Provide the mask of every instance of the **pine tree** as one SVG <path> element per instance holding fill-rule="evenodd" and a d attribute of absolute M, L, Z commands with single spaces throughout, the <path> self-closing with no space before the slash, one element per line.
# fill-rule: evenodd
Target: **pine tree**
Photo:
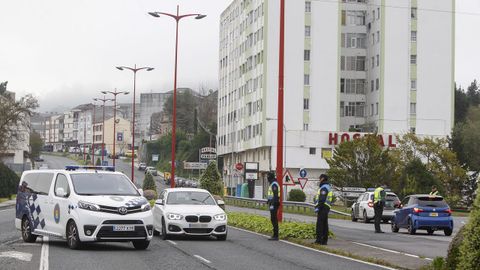
<path fill-rule="evenodd" d="M 212 194 L 214 195 L 218 195 L 223 197 L 224 193 L 224 187 L 223 182 L 221 178 L 221 176 L 217 168 L 217 163 L 215 162 L 211 162 L 208 166 L 204 173 L 202 175 L 200 179 L 200 187 L 207 190 Z"/>
<path fill-rule="evenodd" d="M 95 166 L 96 165 L 97 166 L 101 166 L 102 164 L 100 158 L 97 158 Z"/>
<path fill-rule="evenodd" d="M 143 190 L 151 190 L 156 191 L 157 189 L 156 184 L 154 180 L 152 175 L 149 173 L 148 172 L 145 176 L 143 184 Z"/>

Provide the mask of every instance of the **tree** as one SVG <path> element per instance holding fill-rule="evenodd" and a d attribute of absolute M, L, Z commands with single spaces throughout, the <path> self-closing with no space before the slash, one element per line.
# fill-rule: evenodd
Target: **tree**
<path fill-rule="evenodd" d="M 31 151 L 30 156 L 34 158 L 37 157 L 39 157 L 41 151 L 42 151 L 44 143 L 41 137 L 37 132 L 33 131 L 30 135 L 30 143 Z"/>
<path fill-rule="evenodd" d="M 466 95 L 467 95 L 470 107 L 471 106 L 476 106 L 480 105 L 480 94 L 478 85 L 476 80 L 474 80 L 467 89 Z"/>
<path fill-rule="evenodd" d="M 25 135 L 29 133 L 30 127 L 30 118 L 33 114 L 33 110 L 38 107 L 38 102 L 31 94 L 21 98 L 16 102 L 13 96 L 8 94 L 6 90 L 7 82 L 5 82 L 0 84 L 0 154 L 16 146 L 17 142 L 24 141 L 26 140 Z"/>
<path fill-rule="evenodd" d="M 381 146 L 376 135 L 367 135 L 362 138 L 342 143 L 335 148 L 332 159 L 327 160 L 330 167 L 328 172 L 334 184 L 340 186 L 374 187 L 385 182 L 388 184 L 395 182 L 398 177 L 398 163 L 394 156 L 390 155 L 390 150 Z"/>
<path fill-rule="evenodd" d="M 150 173 L 146 173 L 145 176 L 143 184 L 143 190 L 151 190 L 156 191 L 157 189 L 156 184 L 153 178 L 153 177 Z"/>
<path fill-rule="evenodd" d="M 455 88 L 455 110 L 454 115 L 455 119 L 455 123 L 460 123 L 464 121 L 469 107 L 469 103 L 468 98 L 465 92 L 461 88 L 457 88 L 456 90 Z"/>
<path fill-rule="evenodd" d="M 413 194 L 418 193 L 425 194 L 429 193 L 432 186 L 440 184 L 438 182 L 419 158 L 415 158 L 406 165 L 404 169 L 398 185 L 392 187 L 397 191 L 400 198 L 409 194 Z M 439 193 L 443 194 L 444 190 L 441 188 Z"/>
<path fill-rule="evenodd" d="M 95 163 L 96 166 L 101 166 L 102 164 L 100 157 L 99 159 L 98 157 Z"/>
<path fill-rule="evenodd" d="M 179 91 L 177 93 L 177 108 L 176 112 L 177 122 L 177 128 L 182 130 L 188 133 L 194 133 L 193 129 L 195 120 L 192 111 L 197 105 L 194 95 L 192 94 L 192 90 L 188 89 L 187 90 Z M 166 99 L 164 106 L 164 110 L 167 115 L 168 119 L 173 119 L 173 94 Z"/>
<path fill-rule="evenodd" d="M 463 241 L 460 247 L 460 255 L 456 269 L 463 270 L 477 269 L 480 264 L 480 196 L 477 196 L 472 210 L 470 214 L 468 223 L 465 225 L 464 236 Z M 480 193 L 480 189 L 476 191 Z"/>
<path fill-rule="evenodd" d="M 11 198 L 11 195 L 15 193 L 19 183 L 19 176 L 9 168 L 5 165 L 2 163 L 0 163 L 0 197 L 6 197 Z"/>
<path fill-rule="evenodd" d="M 224 187 L 222 179 L 217 167 L 217 163 L 215 162 L 211 162 L 207 167 L 207 168 L 200 178 L 200 187 L 209 191 L 211 194 L 216 195 L 223 197 L 224 195 Z"/>

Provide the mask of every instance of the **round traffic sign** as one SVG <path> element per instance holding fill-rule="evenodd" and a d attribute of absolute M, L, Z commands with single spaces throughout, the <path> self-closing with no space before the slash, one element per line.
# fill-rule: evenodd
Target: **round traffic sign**
<path fill-rule="evenodd" d="M 235 166 L 235 168 L 239 171 L 243 170 L 244 167 L 242 163 L 237 163 Z"/>
<path fill-rule="evenodd" d="M 305 178 L 307 175 L 307 173 L 306 169 L 302 168 L 299 173 L 299 174 L 301 178 Z"/>

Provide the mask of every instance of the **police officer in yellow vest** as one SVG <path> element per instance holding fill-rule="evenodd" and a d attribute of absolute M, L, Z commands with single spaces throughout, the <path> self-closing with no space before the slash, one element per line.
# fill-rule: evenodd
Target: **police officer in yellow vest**
<path fill-rule="evenodd" d="M 374 194 L 374 212 L 375 214 L 374 219 L 375 229 L 375 233 L 383 233 L 380 226 L 382 218 L 383 213 L 383 209 L 385 205 L 386 194 L 385 190 L 386 186 L 385 184 L 375 189 Z"/>
<path fill-rule="evenodd" d="M 316 235 L 317 237 L 315 243 L 322 245 L 327 245 L 328 239 L 328 231 L 329 233 L 328 224 L 328 216 L 332 202 L 333 198 L 333 194 L 331 186 L 328 182 L 328 176 L 324 174 L 321 174 L 320 179 L 320 186 L 317 193 L 315 197 L 315 204 L 316 206 L 315 211 L 317 214 Z"/>
<path fill-rule="evenodd" d="M 430 193 L 429 194 L 429 195 L 434 196 L 439 196 L 439 192 L 436 186 L 434 186 L 436 185 L 432 186 L 432 189 Z"/>
<path fill-rule="evenodd" d="M 278 218 L 277 213 L 278 215 L 278 209 L 280 204 L 280 200 L 279 196 L 280 188 L 274 173 L 273 172 L 269 172 L 267 176 L 267 177 L 269 184 L 268 192 L 267 196 L 270 213 L 271 217 L 271 221 L 273 228 L 273 236 L 268 240 L 277 240 L 279 239 Z"/>

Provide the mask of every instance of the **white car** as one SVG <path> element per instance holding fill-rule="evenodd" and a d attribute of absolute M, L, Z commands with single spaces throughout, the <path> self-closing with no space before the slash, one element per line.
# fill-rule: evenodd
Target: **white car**
<path fill-rule="evenodd" d="M 136 249 L 146 249 L 153 236 L 153 218 L 150 205 L 131 181 L 122 173 L 111 171 L 100 171 L 106 167 L 90 167 L 94 170 L 87 170 L 79 166 L 67 166 L 67 170 L 45 170 L 25 171 L 21 176 L 17 197 L 15 227 L 22 232 L 22 237 L 25 242 L 34 242 L 38 236 L 51 236 L 66 239 L 69 247 L 75 249 L 81 247 L 82 242 L 106 241 L 111 242 L 124 242 L 131 241 Z"/>
<path fill-rule="evenodd" d="M 145 174 L 149 173 L 154 176 L 158 176 L 158 171 L 154 168 L 156 167 L 146 167 L 145 172 Z"/>
<path fill-rule="evenodd" d="M 161 194 L 156 202 L 153 210 L 154 222 L 154 229 L 156 233 L 161 232 L 162 239 L 166 240 L 171 235 L 197 235 L 206 236 L 213 235 L 219 240 L 226 240 L 227 236 L 227 215 L 219 205 L 225 204 L 220 200 L 217 202 L 207 190 L 191 188 L 174 188 L 172 189 L 165 189 Z"/>
<path fill-rule="evenodd" d="M 352 205 L 351 210 L 351 219 L 355 222 L 359 219 L 363 220 L 364 223 L 367 223 L 374 218 L 375 215 L 373 206 L 374 206 L 374 191 L 369 191 L 360 195 L 356 202 Z M 383 222 L 387 222 L 393 218 L 394 204 L 400 201 L 398 197 L 395 193 L 386 191 L 386 200 L 383 212 L 382 218 Z"/>

